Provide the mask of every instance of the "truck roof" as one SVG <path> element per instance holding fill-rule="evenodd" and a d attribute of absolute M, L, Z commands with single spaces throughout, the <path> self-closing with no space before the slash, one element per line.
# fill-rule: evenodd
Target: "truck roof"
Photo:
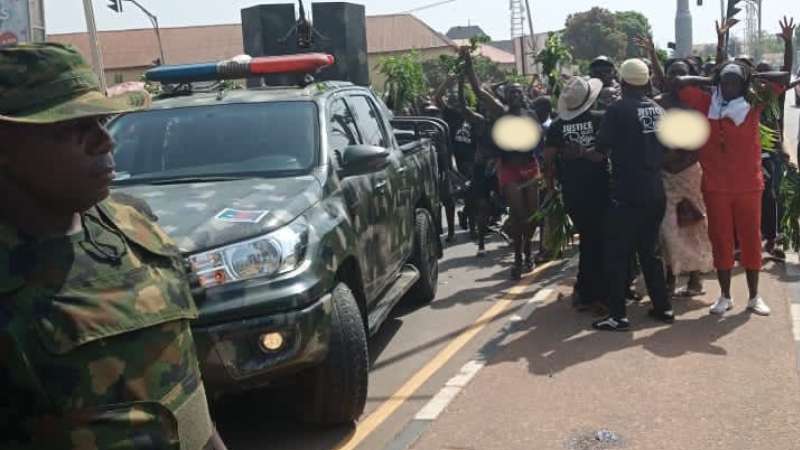
<path fill-rule="evenodd" d="M 317 82 L 304 87 L 294 86 L 265 87 L 259 88 L 235 89 L 222 91 L 222 96 L 220 91 L 201 91 L 184 94 L 162 95 L 156 98 L 149 109 L 156 110 L 225 104 L 250 103 L 259 103 L 283 101 L 313 100 L 327 95 L 339 89 L 346 88 L 359 87 L 347 82 Z"/>

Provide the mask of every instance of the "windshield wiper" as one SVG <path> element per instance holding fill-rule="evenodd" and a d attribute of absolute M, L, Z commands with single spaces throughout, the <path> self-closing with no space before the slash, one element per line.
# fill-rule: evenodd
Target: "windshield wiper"
<path fill-rule="evenodd" d="M 169 185 L 180 184 L 203 183 L 215 182 L 234 181 L 243 179 L 246 177 L 236 176 L 182 176 L 180 177 L 148 178 L 138 178 L 134 177 L 118 180 L 113 182 L 114 185 Z"/>

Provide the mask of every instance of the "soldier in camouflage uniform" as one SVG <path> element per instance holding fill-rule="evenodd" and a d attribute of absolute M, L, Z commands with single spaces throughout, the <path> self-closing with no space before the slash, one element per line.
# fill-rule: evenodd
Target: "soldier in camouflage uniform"
<path fill-rule="evenodd" d="M 146 107 L 146 93 L 131 93 L 111 99 L 99 91 L 97 78 L 74 49 L 54 44 L 35 44 L 0 48 L 0 189 L 5 194 L 0 210 L 0 448 L 45 450 L 170 449 L 192 450 L 224 448 L 212 424 L 188 322 L 197 316 L 177 249 L 153 222 L 146 207 L 129 198 L 108 198 L 113 174 L 112 141 L 102 125 L 107 116 Z"/>

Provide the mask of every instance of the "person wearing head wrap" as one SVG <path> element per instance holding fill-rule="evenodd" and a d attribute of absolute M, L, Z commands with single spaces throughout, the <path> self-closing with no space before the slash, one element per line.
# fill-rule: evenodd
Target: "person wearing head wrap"
<path fill-rule="evenodd" d="M 665 215 L 661 227 L 662 248 L 667 270 L 667 284 L 669 293 L 674 294 L 678 275 L 689 273 L 688 285 L 677 293 L 681 296 L 687 297 L 703 295 L 701 274 L 713 270 L 710 242 L 708 236 L 708 225 L 705 215 L 705 205 L 701 191 L 702 169 L 698 161 L 698 152 L 694 149 L 666 149 L 663 171 L 664 186 L 667 202 Z M 685 109 L 689 108 L 679 99 L 675 80 L 681 76 L 698 75 L 698 66 L 688 59 L 669 59 L 664 68 L 666 75 L 661 69 L 652 39 L 642 38 L 638 42 L 648 54 L 653 62 L 655 77 L 660 83 L 663 93 L 653 99 L 666 110 Z M 696 213 L 691 221 L 682 220 L 688 208 Z"/>
<path fill-rule="evenodd" d="M 663 263 L 658 248 L 660 226 L 663 219 L 666 202 L 661 172 L 665 150 L 656 137 L 656 124 L 664 110 L 647 96 L 650 89 L 650 69 L 641 59 L 629 59 L 619 67 L 622 80 L 622 99 L 608 107 L 597 138 L 597 149 L 611 160 L 611 204 L 606 217 L 604 254 L 608 292 L 609 316 L 592 324 L 597 330 L 622 331 L 630 328 L 626 310 L 625 292 L 628 286 L 629 262 L 634 255 L 638 256 L 653 306 L 649 316 L 664 323 L 673 323 L 674 315 L 667 292 Z"/>
<path fill-rule="evenodd" d="M 761 159 L 760 120 L 766 105 L 757 100 L 766 96 L 784 93 L 788 88 L 788 73 L 760 74 L 754 75 L 750 65 L 734 61 L 722 65 L 713 78 L 695 77 L 683 77 L 676 80 L 681 101 L 708 117 L 711 127 L 710 138 L 700 152 L 699 158 L 703 171 L 702 188 L 708 213 L 709 235 L 721 290 L 721 294 L 709 311 L 713 314 L 723 314 L 734 307 L 731 291 L 731 274 L 735 263 L 734 248 L 737 242 L 741 251 L 741 265 L 745 268 L 749 293 L 748 310 L 759 315 L 770 315 L 770 308 L 759 294 L 758 284 L 762 261 L 761 220 L 764 183 Z M 724 39 L 727 25 L 718 28 L 720 44 Z M 751 89 L 758 89 L 760 96 L 751 96 Z M 711 93 L 700 88 L 711 85 Z"/>

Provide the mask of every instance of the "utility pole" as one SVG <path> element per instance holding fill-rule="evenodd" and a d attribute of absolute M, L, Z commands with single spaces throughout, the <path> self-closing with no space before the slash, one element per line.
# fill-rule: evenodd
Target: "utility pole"
<path fill-rule="evenodd" d="M 692 54 L 693 38 L 692 16 L 689 4 L 689 0 L 677 0 L 677 9 L 675 25 L 676 35 L 676 41 L 675 56 L 682 58 L 688 57 Z"/>
<path fill-rule="evenodd" d="M 142 5 L 136 0 L 126 0 L 132 3 L 140 9 L 148 18 L 153 26 L 156 36 L 158 43 L 161 61 L 161 64 L 167 64 L 163 44 L 160 33 L 160 29 L 157 16 L 153 14 L 149 11 Z"/>
<path fill-rule="evenodd" d="M 535 54 L 537 45 L 537 43 L 534 32 L 534 28 L 532 16 L 532 11 L 530 5 L 530 0 L 525 0 L 525 3 L 527 15 L 530 34 L 530 49 L 532 54 Z"/>
<path fill-rule="evenodd" d="M 93 7 L 91 0 L 83 0 L 85 14 L 89 37 L 92 63 L 94 70 L 99 79 L 101 91 L 106 92 L 107 87 L 101 49 L 98 39 L 95 19 Z"/>

